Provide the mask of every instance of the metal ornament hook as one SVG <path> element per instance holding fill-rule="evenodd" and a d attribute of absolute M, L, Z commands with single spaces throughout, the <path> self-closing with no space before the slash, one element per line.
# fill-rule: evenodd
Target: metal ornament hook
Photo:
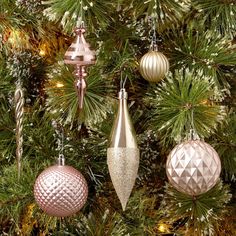
<path fill-rule="evenodd" d="M 125 78 L 123 82 L 123 78 L 121 73 L 120 87 L 120 89 L 125 89 L 126 81 L 127 83 L 127 76 L 128 78 L 127 74 Z"/>

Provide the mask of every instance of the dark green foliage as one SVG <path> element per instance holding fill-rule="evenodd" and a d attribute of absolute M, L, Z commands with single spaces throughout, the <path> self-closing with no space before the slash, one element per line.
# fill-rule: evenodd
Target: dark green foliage
<path fill-rule="evenodd" d="M 73 125 L 74 122 L 80 123 L 84 122 L 88 125 L 92 125 L 95 123 L 101 122 L 106 116 L 109 111 L 109 105 L 113 103 L 104 96 L 110 92 L 112 87 L 105 81 L 100 76 L 98 68 L 90 69 L 90 74 L 86 80 L 87 82 L 87 88 L 84 100 L 84 106 L 82 111 L 79 111 L 78 104 L 78 99 L 75 87 L 74 86 L 75 77 L 74 77 L 72 72 L 73 68 L 69 69 L 63 65 L 54 65 L 52 72 L 49 76 L 50 80 L 49 84 L 47 88 L 48 96 L 48 105 L 51 112 L 55 114 L 54 117 L 59 121 L 65 124 L 69 124 Z M 57 87 L 57 86 L 59 82 L 63 88 Z"/>
<path fill-rule="evenodd" d="M 227 73 L 231 72 L 232 74 L 231 67 L 236 65 L 236 56 L 233 51 L 233 47 L 230 40 L 225 37 L 223 37 L 218 33 L 214 31 L 209 30 L 205 30 L 196 22 L 190 22 L 188 26 L 178 27 L 171 29 L 167 35 L 167 39 L 164 43 L 169 52 L 167 53 L 170 58 L 171 69 L 178 69 L 187 68 L 191 70 L 202 70 L 205 76 L 209 76 L 215 79 L 216 82 L 227 85 Z"/>
<path fill-rule="evenodd" d="M 236 167 L 236 136 L 235 138 L 236 130 L 236 115 L 233 111 L 232 113 L 228 115 L 228 118 L 225 123 L 220 126 L 218 132 L 213 136 L 213 140 L 212 141 L 214 146 L 219 154 L 221 158 L 222 163 L 225 177 L 229 180 L 235 181 Z"/>
<path fill-rule="evenodd" d="M 11 109 L 12 107 L 5 97 L 0 97 L 0 140 L 1 138 L 0 147 L 0 162 L 2 163 L 11 161 L 14 157 L 16 147 L 15 142 L 15 137 L 14 130 L 15 126 L 14 117 L 14 113 Z"/>
<path fill-rule="evenodd" d="M 16 164 L 6 166 L 1 170 L 0 181 L 0 216 L 1 224 L 0 233 L 7 232 L 11 235 L 21 232 L 20 228 L 21 228 L 22 215 L 27 205 L 33 203 L 33 199 L 32 192 L 34 182 L 33 181 L 38 170 L 38 165 L 31 164 L 27 161 L 23 161 L 23 165 L 22 176 L 19 182 L 17 178 L 17 173 Z"/>
<path fill-rule="evenodd" d="M 193 6 L 197 9 L 197 17 L 204 20 L 204 25 L 205 23 L 207 28 L 208 27 L 212 29 L 216 29 L 221 33 L 227 36 L 228 37 L 229 36 L 233 37 L 235 35 L 232 33 L 236 28 L 236 2 L 233 0 L 199 0 L 193 0 L 192 2 Z"/>
<path fill-rule="evenodd" d="M 213 88 L 214 85 L 211 79 L 203 76 L 201 72 L 197 73 L 186 71 L 181 71 L 169 76 L 168 78 L 152 90 L 153 96 L 150 100 L 147 97 L 147 101 L 154 109 L 151 115 L 150 121 L 152 124 L 152 128 L 161 133 L 164 138 L 162 142 L 167 144 L 173 140 L 180 141 L 188 137 L 192 128 L 201 137 L 208 137 L 211 133 L 215 131 L 218 122 L 220 122 L 224 117 L 223 107 L 219 106 L 213 96 L 215 95 Z"/>
<path fill-rule="evenodd" d="M 162 201 L 161 209 L 160 213 L 165 215 L 165 221 L 172 224 L 176 221 L 175 231 L 181 230 L 184 224 L 185 235 L 191 235 L 191 233 L 195 232 L 197 236 L 204 235 L 210 235 L 216 233 L 215 225 L 220 221 L 223 216 L 225 210 L 225 206 L 230 200 L 232 196 L 229 192 L 229 187 L 221 182 L 220 181 L 217 185 L 207 192 L 199 196 L 194 197 L 186 195 L 177 191 L 170 184 L 166 184 L 164 197 Z"/>
<path fill-rule="evenodd" d="M 130 235 L 149 236 L 171 234 L 191 236 L 233 236 L 236 228 L 232 223 L 235 219 L 235 160 L 235 79 L 236 75 L 235 36 L 235 2 L 231 0 L 204 1 L 166 0 L 135 1 L 81 0 L 59 0 L 36 1 L 32 0 L 2 0 L 0 6 L 0 175 L 0 235 L 63 235 L 126 236 Z M 166 179 L 165 162 L 169 152 L 177 142 L 189 137 L 194 128 L 198 135 L 214 146 L 221 157 L 223 182 L 229 182 L 233 197 L 230 203 L 229 187 L 221 182 L 208 192 L 194 199 L 178 192 L 168 185 L 164 188 Z M 125 87 L 129 95 L 128 102 L 130 114 L 136 131 L 141 154 L 139 174 L 125 212 L 122 212 L 120 203 L 110 180 L 106 160 L 106 150 L 111 129 L 117 110 L 117 94 L 120 88 L 120 81 L 127 79 Z M 64 132 L 64 155 L 67 163 L 82 172 L 87 181 L 89 188 L 89 195 L 87 203 L 81 211 L 74 216 L 63 219 L 48 216 L 39 209 L 34 200 L 32 191 L 35 178 L 41 171 L 54 164 L 60 152 L 61 136 L 62 128 Z M 96 65 L 88 67 L 87 86 L 83 110 L 78 110 L 78 102 L 74 84 L 75 77 L 73 73 L 74 68 L 65 66 L 62 60 L 64 54 L 74 38 L 72 34 L 83 7 L 82 16 L 87 28 L 86 40 L 96 52 Z M 140 58 L 148 51 L 153 35 L 153 26 L 157 31 L 157 48 L 169 58 L 171 71 L 163 81 L 156 85 L 151 84 L 142 78 L 138 70 Z M 15 163 L 15 125 L 13 96 L 15 88 L 14 82 L 20 78 L 24 83 L 26 103 L 24 110 L 24 148 L 22 160 L 23 172 L 18 183 Z"/>
<path fill-rule="evenodd" d="M 69 33 L 73 32 L 74 27 L 75 27 L 79 17 L 82 17 L 86 24 L 87 25 L 95 30 L 99 27 L 103 28 L 107 26 L 107 25 L 111 19 L 106 13 L 112 8 L 114 9 L 112 4 L 108 1 L 104 1 L 100 0 L 94 1 L 94 2 L 86 0 L 79 1 L 69 0 L 64 1 L 56 0 L 48 0 L 43 2 L 48 8 L 44 11 L 49 20 L 60 22 L 64 28 L 65 32 Z"/>

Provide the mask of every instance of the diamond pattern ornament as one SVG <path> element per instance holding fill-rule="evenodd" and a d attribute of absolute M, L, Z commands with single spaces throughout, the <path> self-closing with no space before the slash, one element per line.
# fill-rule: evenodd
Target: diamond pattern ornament
<path fill-rule="evenodd" d="M 196 196 L 206 192 L 212 188 L 217 182 L 219 178 L 221 170 L 221 164 L 220 159 L 217 153 L 212 146 L 207 143 L 203 141 L 197 140 L 191 140 L 179 144 L 172 150 L 167 159 L 166 166 L 166 171 L 169 182 L 179 191 L 192 196 Z"/>
<path fill-rule="evenodd" d="M 128 95 L 124 88 L 119 92 L 119 107 L 117 115 L 111 132 L 111 136 L 109 146 L 107 150 L 107 162 L 109 171 L 113 185 L 120 201 L 122 206 L 122 209 L 125 210 L 128 200 L 133 188 L 137 176 L 139 164 L 139 150 L 137 144 L 135 132 L 134 128 L 132 124 L 128 109 L 127 103 L 127 99 Z"/>
<path fill-rule="evenodd" d="M 41 173 L 37 178 L 34 187 L 34 196 L 37 203 L 42 210 L 49 215 L 59 217 L 64 217 L 72 215 L 79 211 L 83 207 L 86 202 L 88 194 L 88 188 L 86 180 L 80 172 L 74 168 L 70 166 L 64 165 L 55 165 L 48 168 Z"/>

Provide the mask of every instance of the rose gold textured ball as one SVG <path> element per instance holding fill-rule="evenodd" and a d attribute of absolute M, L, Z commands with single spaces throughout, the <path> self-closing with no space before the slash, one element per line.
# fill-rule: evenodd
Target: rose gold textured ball
<path fill-rule="evenodd" d="M 178 145 L 172 150 L 167 159 L 166 166 L 166 171 L 169 182 L 179 191 L 189 195 L 195 196 L 206 192 L 212 188 L 217 182 L 219 178 L 221 170 L 221 164 L 220 159 L 217 153 L 213 147 L 203 141 L 197 140 L 193 140 L 185 142 Z"/>
<path fill-rule="evenodd" d="M 169 62 L 165 55 L 160 52 L 156 51 L 150 51 L 144 55 L 141 59 L 140 64 L 140 72 L 144 79 L 145 79 L 150 82 L 158 82 L 164 78 L 166 74 L 169 70 Z"/>
<path fill-rule="evenodd" d="M 34 193 L 35 199 L 37 203 L 42 210 L 49 215 L 59 217 L 64 217 L 72 215 L 77 212 L 83 207 L 86 202 L 88 194 L 88 188 L 87 183 L 85 179 L 81 173 L 74 168 L 70 166 L 59 165 L 55 165 L 48 168 L 41 173 L 37 178 L 34 187 Z"/>

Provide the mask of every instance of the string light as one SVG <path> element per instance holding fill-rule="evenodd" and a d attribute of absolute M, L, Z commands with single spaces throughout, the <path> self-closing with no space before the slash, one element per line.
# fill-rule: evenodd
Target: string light
<path fill-rule="evenodd" d="M 159 223 L 158 230 L 163 233 L 168 232 L 168 226 L 165 224 L 161 223 L 160 225 Z"/>
<path fill-rule="evenodd" d="M 45 44 L 41 44 L 39 54 L 41 56 L 45 56 L 46 54 L 46 45 Z"/>
<path fill-rule="evenodd" d="M 60 82 L 57 82 L 56 85 L 57 89 L 58 88 L 64 87 L 64 84 Z"/>
<path fill-rule="evenodd" d="M 46 54 L 46 53 L 42 48 L 39 53 L 40 56 L 45 56 Z"/>

